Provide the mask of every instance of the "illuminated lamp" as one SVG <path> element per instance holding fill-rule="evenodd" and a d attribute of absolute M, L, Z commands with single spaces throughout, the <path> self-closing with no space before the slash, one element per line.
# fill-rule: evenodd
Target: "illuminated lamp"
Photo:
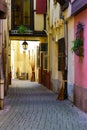
<path fill-rule="evenodd" d="M 24 42 L 22 44 L 23 49 L 26 50 L 27 50 L 28 46 L 28 44 L 25 39 Z"/>

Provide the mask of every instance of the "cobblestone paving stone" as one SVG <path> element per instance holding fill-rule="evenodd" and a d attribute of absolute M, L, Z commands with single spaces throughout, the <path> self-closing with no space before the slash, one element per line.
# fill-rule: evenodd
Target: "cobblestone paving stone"
<path fill-rule="evenodd" d="M 70 102 L 68 100 L 60 101 L 56 100 L 57 95 L 43 86 L 39 84 L 27 81 L 27 83 L 24 81 L 16 81 L 10 88 L 8 94 L 5 98 L 5 106 L 4 110 L 1 110 L 0 113 L 0 130 L 87 130 L 87 114 L 81 111 Z"/>

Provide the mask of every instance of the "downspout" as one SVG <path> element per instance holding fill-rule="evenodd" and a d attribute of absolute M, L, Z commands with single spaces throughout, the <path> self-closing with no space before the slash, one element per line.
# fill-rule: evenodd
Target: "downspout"
<path fill-rule="evenodd" d="M 0 21 L 0 32 L 1 30 L 0 39 L 1 44 L 0 47 L 0 109 L 4 109 L 4 74 L 3 73 L 4 71 L 3 68 L 4 70 L 3 66 L 4 62 L 3 64 L 3 56 L 2 58 L 3 54 L 2 55 L 3 51 L 2 53 L 3 41 L 3 21 Z"/>
<path fill-rule="evenodd" d="M 68 98 L 67 83 L 68 83 L 68 74 L 67 76 L 68 72 L 68 25 L 66 20 L 64 20 L 64 30 L 65 44 L 65 56 L 66 60 L 65 58 L 66 62 L 65 70 L 66 80 L 65 78 L 66 82 L 66 83 L 64 95 L 65 98 Z"/>
<path fill-rule="evenodd" d="M 66 74 L 65 79 L 66 77 L 65 81 L 67 84 L 67 79 L 68 75 L 67 77 L 68 65 L 68 24 L 66 19 L 65 21 L 63 14 L 62 16 L 61 6 L 60 8 L 60 20 L 61 18 L 64 22 L 64 32 L 65 46 L 65 76 Z M 65 87 L 64 97 L 67 98 L 68 94 L 67 96 L 67 87 Z M 67 86 L 67 85 L 66 84 L 66 86 Z"/>
<path fill-rule="evenodd" d="M 64 20 L 64 32 L 65 44 L 65 50 L 66 62 L 66 68 L 68 71 L 68 25 L 66 20 Z"/>
<path fill-rule="evenodd" d="M 62 7 L 61 6 L 63 5 L 60 5 L 60 20 L 61 18 L 64 22 L 64 32 L 65 44 L 65 50 L 66 62 L 66 69 L 68 69 L 68 26 L 67 19 L 66 21 L 62 13 Z M 59 4 L 60 4 L 60 3 L 59 2 Z"/>

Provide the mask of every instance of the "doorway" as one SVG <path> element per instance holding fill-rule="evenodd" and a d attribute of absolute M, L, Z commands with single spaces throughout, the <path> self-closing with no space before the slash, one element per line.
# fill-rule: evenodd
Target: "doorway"
<path fill-rule="evenodd" d="M 63 96 L 65 96 L 62 98 L 66 99 L 67 97 L 67 63 L 66 50 L 65 40 L 66 39 L 62 38 L 58 40 L 58 71 L 60 71 L 61 72 L 62 82 L 64 84 L 63 88 L 64 86 L 64 92 Z"/>
<path fill-rule="evenodd" d="M 37 62 L 38 49 L 40 42 L 38 41 L 26 41 L 28 44 L 28 48 L 25 50 L 23 49 L 22 44 L 24 41 L 20 40 L 11 40 L 11 71 L 12 79 L 27 80 L 34 81 L 38 81 L 38 68 L 37 64 L 38 60 Z"/>

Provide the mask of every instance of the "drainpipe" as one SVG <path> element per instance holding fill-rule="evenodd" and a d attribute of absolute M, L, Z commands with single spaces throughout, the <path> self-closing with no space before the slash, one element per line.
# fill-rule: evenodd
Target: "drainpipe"
<path fill-rule="evenodd" d="M 2 54 L 2 49 L 3 37 L 3 33 L 0 37 L 1 38 L 0 43 L 1 41 L 0 50 L 0 109 L 3 109 L 4 107 L 4 79 L 3 68 L 3 63 L 4 65 L 3 61 L 2 57 L 3 59 Z M 3 24 L 1 20 L 0 25 L 1 23 L 0 27 L 0 31 L 3 31 Z"/>
<path fill-rule="evenodd" d="M 64 20 L 64 32 L 65 44 L 65 50 L 66 62 L 66 69 L 68 69 L 68 27 L 67 22 L 68 21 Z"/>
<path fill-rule="evenodd" d="M 64 32 L 65 44 L 65 50 L 66 62 L 66 69 L 68 69 L 68 28 L 67 19 L 66 21 L 62 13 L 61 4 L 60 6 L 60 20 L 61 18 L 64 22 Z"/>
<path fill-rule="evenodd" d="M 67 80 L 66 83 L 65 87 L 64 98 L 67 98 L 68 96 L 67 89 L 68 75 L 67 76 L 68 72 L 67 74 L 68 70 L 68 25 L 66 20 L 64 20 L 64 30 L 65 44 L 65 56 L 66 60 L 65 73 L 66 77 L 65 75 L 66 79 L 64 80 Z"/>
<path fill-rule="evenodd" d="M 65 61 L 66 59 L 65 66 L 65 73 L 66 75 L 65 78 L 66 76 L 65 83 L 67 83 L 67 78 L 68 64 L 68 25 L 66 19 L 65 21 L 63 14 L 62 16 L 62 11 L 60 11 L 60 20 L 61 18 L 64 22 L 64 31 L 65 45 Z M 64 94 L 64 98 L 67 98 L 68 94 L 67 96 L 67 85 L 66 85 Z"/>

